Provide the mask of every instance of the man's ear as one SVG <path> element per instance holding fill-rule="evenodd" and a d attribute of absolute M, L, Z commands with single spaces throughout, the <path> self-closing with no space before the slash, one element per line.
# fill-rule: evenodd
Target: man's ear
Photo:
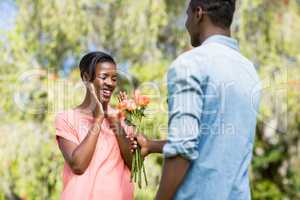
<path fill-rule="evenodd" d="M 195 14 L 197 15 L 195 15 L 198 22 L 200 22 L 202 20 L 204 12 L 203 11 L 202 7 L 200 6 L 198 6 L 195 10 Z"/>

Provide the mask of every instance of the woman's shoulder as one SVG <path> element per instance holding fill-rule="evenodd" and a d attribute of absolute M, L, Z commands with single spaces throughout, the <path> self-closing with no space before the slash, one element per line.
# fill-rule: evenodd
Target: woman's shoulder
<path fill-rule="evenodd" d="M 56 118 L 59 117 L 59 118 L 64 117 L 62 118 L 67 117 L 74 115 L 75 113 L 75 109 L 73 108 L 71 109 L 63 110 L 56 112 Z"/>
<path fill-rule="evenodd" d="M 55 122 L 56 124 L 63 121 L 63 122 L 72 124 L 72 122 L 73 122 L 78 118 L 78 114 L 75 109 L 67 109 L 69 110 L 65 110 L 57 112 L 55 116 Z"/>

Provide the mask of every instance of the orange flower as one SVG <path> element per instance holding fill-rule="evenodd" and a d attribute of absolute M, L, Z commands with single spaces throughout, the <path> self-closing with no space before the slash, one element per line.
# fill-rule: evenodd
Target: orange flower
<path fill-rule="evenodd" d="M 148 105 L 150 102 L 150 101 L 149 97 L 142 95 L 141 95 L 139 90 L 136 90 L 134 93 L 134 99 L 137 105 L 140 106 L 144 107 Z"/>
<path fill-rule="evenodd" d="M 125 120 L 126 117 L 126 113 L 122 110 L 123 111 L 119 110 L 117 115 L 120 120 Z"/>
<path fill-rule="evenodd" d="M 118 103 L 117 108 L 118 110 L 122 111 L 126 109 L 127 108 L 127 104 L 126 101 L 122 101 Z"/>
<path fill-rule="evenodd" d="M 128 100 L 127 102 L 126 100 L 126 106 L 127 110 L 132 111 L 136 109 L 137 107 L 136 103 L 132 100 Z"/>
<path fill-rule="evenodd" d="M 140 96 L 138 104 L 139 105 L 143 107 L 147 106 L 150 102 L 150 101 L 149 97 L 145 96 Z"/>
<path fill-rule="evenodd" d="M 134 98 L 135 102 L 138 102 L 138 100 L 141 95 L 141 94 L 139 90 L 135 90 L 134 93 Z"/>

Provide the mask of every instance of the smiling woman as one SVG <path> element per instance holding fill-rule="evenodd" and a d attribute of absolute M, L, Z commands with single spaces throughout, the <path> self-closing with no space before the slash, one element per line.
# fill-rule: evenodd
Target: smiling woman
<path fill-rule="evenodd" d="M 92 82 L 95 88 L 96 93 L 100 98 L 100 100 L 104 107 L 106 109 L 112 94 L 116 86 L 117 80 L 117 75 L 116 64 L 112 57 L 104 53 L 100 52 L 92 52 L 83 57 L 80 63 L 81 78 L 85 81 Z"/>
<path fill-rule="evenodd" d="M 131 155 L 125 134 L 125 127 L 123 128 L 120 122 L 113 122 L 106 116 L 113 110 L 109 106 L 109 101 L 117 83 L 117 72 L 115 62 L 111 56 L 102 52 L 93 52 L 84 56 L 80 63 L 80 68 L 81 76 L 87 88 L 85 99 L 80 105 L 72 109 L 58 114 L 55 122 L 57 142 L 65 160 L 63 179 L 64 186 L 61 199 L 71 200 L 79 200 L 86 199 L 91 200 L 102 199 L 129 200 L 133 199 L 133 186 L 130 181 Z"/>

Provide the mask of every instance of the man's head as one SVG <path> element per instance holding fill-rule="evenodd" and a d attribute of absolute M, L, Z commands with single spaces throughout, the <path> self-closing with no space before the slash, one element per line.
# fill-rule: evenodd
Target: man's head
<path fill-rule="evenodd" d="M 236 0 L 191 0 L 187 12 L 187 16 L 186 27 L 191 37 L 191 42 L 194 47 L 201 45 L 206 36 L 210 34 L 209 32 L 229 32 L 235 10 L 235 4 Z"/>

